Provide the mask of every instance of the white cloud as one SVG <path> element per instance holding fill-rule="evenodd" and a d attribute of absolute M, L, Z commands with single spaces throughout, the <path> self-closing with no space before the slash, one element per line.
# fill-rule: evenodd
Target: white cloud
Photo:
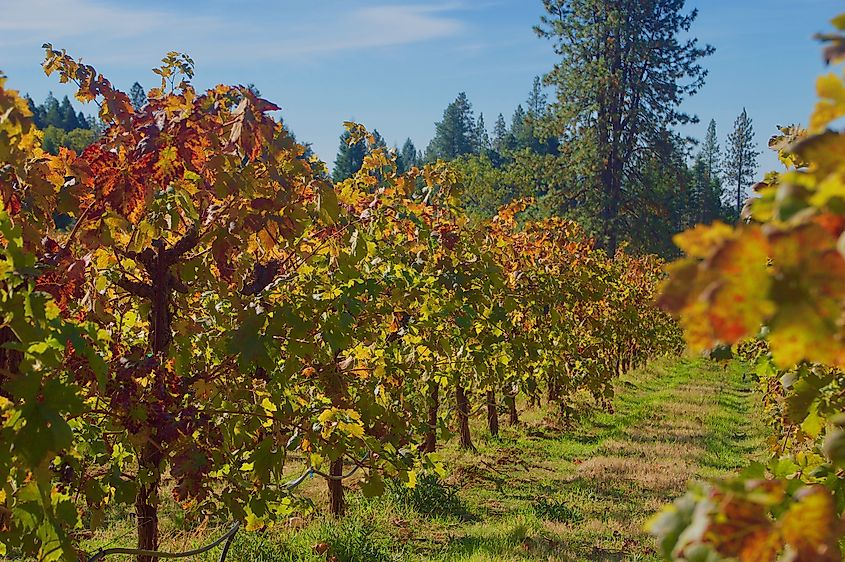
<path fill-rule="evenodd" d="M 333 1 L 315 2 L 306 10 L 299 1 L 275 2 L 271 0 L 246 6 L 226 6 L 210 3 L 174 8 L 144 8 L 116 2 L 108 3 L 95 0 L 1 0 L 12 4 L 3 8 L 3 17 L 0 21 L 0 50 L 4 50 L 4 59 L 31 59 L 35 48 L 45 41 L 73 52 L 83 51 L 89 60 L 94 56 L 99 62 L 154 63 L 165 51 L 176 50 L 187 52 L 197 60 L 249 60 L 267 61 L 312 55 L 404 45 L 457 35 L 463 30 L 463 23 L 453 13 L 463 7 L 459 4 L 408 4 L 390 3 L 370 4 Z"/>

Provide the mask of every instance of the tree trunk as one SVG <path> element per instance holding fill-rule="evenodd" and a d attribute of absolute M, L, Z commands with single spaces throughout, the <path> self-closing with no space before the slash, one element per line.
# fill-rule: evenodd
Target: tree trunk
<path fill-rule="evenodd" d="M 614 355 L 614 366 L 615 376 L 620 376 L 623 374 L 622 369 L 621 356 L 621 352 L 617 344 L 617 351 Z"/>
<path fill-rule="evenodd" d="M 143 265 L 150 279 L 149 283 L 133 281 L 125 277 L 118 278 L 116 284 L 137 298 L 150 302 L 148 348 L 153 358 L 161 365 L 166 361 L 168 349 L 172 339 L 172 323 L 170 302 L 173 291 L 185 292 L 189 290 L 169 269 L 198 244 L 199 236 L 197 228 L 192 228 L 168 250 L 165 240 L 158 239 L 140 253 L 131 253 L 132 259 Z M 155 550 L 158 545 L 158 498 L 161 464 L 164 458 L 155 423 L 148 425 L 149 435 L 146 442 L 136 452 L 139 469 L 151 475 L 146 482 L 140 482 L 135 500 L 138 550 Z M 137 562 L 152 562 L 152 556 L 137 555 Z"/>
<path fill-rule="evenodd" d="M 556 376 L 550 376 L 548 383 L 548 390 L 547 403 L 551 404 L 558 400 L 559 394 L 559 386 L 558 381 Z"/>
<path fill-rule="evenodd" d="M 494 389 L 489 389 L 486 394 L 487 406 L 487 414 L 488 426 L 490 433 L 493 437 L 498 437 L 499 431 L 499 423 L 497 405 L 495 393 Z"/>
<path fill-rule="evenodd" d="M 152 481 L 145 483 L 140 483 L 136 497 L 135 507 L 137 538 L 137 549 L 142 550 L 156 551 L 158 547 L 158 491 L 160 480 L 160 463 L 162 459 L 161 451 L 151 443 L 147 443 L 144 447 L 139 462 L 139 468 L 144 468 L 152 477 Z M 155 562 L 152 556 L 138 555 L 137 562 Z"/>
<path fill-rule="evenodd" d="M 151 278 L 149 344 L 154 356 L 163 361 L 166 354 L 172 337 L 170 309 L 170 299 L 171 289 L 169 264 L 165 257 L 164 244 L 157 246 L 155 256 L 144 264 Z M 139 458 L 139 467 L 144 469 L 154 476 L 151 481 L 139 485 L 135 503 L 138 546 L 140 550 L 157 550 L 159 541 L 158 528 L 158 495 L 160 480 L 160 466 L 162 454 L 159 448 L 152 441 L 144 445 Z M 154 562 L 154 557 L 138 555 L 137 562 Z M 153 429 L 150 439 L 155 435 L 154 428 Z"/>
<path fill-rule="evenodd" d="M 517 394 L 515 393 L 513 394 L 508 394 L 506 400 L 508 408 L 510 425 L 515 425 L 519 423 L 518 414 L 516 404 L 516 398 Z"/>
<path fill-rule="evenodd" d="M 433 380 L 430 384 L 429 395 L 427 428 L 425 436 L 424 447 L 424 451 L 428 453 L 432 453 L 436 451 L 437 432 L 439 404 L 439 384 Z"/>
<path fill-rule="evenodd" d="M 459 425 L 460 445 L 462 449 L 474 451 L 476 450 L 472 442 L 469 424 L 469 405 L 465 389 L 459 382 L 456 386 L 456 398 L 458 425 Z"/>
<path fill-rule="evenodd" d="M 345 515 L 345 504 L 343 483 L 340 478 L 343 474 L 343 457 L 331 462 L 329 475 L 333 478 L 327 480 L 330 505 L 330 512 L 332 516 L 339 517 Z"/>
<path fill-rule="evenodd" d="M 569 427 L 571 420 L 571 410 L 567 407 L 566 400 L 560 399 L 558 403 L 559 411 L 561 417 L 563 418 L 565 426 Z"/>

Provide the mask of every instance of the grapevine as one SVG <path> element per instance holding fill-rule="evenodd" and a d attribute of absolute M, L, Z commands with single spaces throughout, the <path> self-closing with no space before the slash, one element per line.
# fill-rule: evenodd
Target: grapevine
<path fill-rule="evenodd" d="M 420 471 L 443 471 L 434 454 L 444 426 L 457 427 L 462 447 L 473 449 L 468 417 L 486 407 L 490 434 L 498 433 L 500 402 L 516 425 L 520 393 L 535 402 L 543 389 L 565 419 L 582 389 L 609 409 L 614 377 L 658 355 L 679 350 L 679 331 L 671 317 L 651 306 L 662 274 L 660 261 L 651 256 L 607 255 L 573 222 L 564 219 L 528 220 L 531 200 L 513 202 L 488 221 L 470 221 L 459 203 L 463 177 L 442 161 L 400 172 L 395 153 L 379 145 L 363 126 L 348 122 L 351 142 L 364 142 L 369 149 L 361 170 L 347 181 L 331 183 L 325 165 L 310 156 L 273 114 L 279 107 L 241 86 L 219 86 L 200 92 L 192 84 L 193 60 L 172 52 L 154 72 L 162 79 L 140 109 L 93 68 L 46 44 L 45 72 L 75 86 L 77 100 L 95 102 L 106 128 L 101 138 L 80 153 L 62 148 L 56 156 L 45 153 L 24 101 L 0 81 L 0 151 L 5 157 L 0 179 L 2 250 L 3 371 L 0 377 L 0 476 L 0 554 L 31 554 L 42 560 L 74 559 L 84 531 L 98 526 L 115 505 L 134 506 L 139 550 L 157 549 L 159 507 L 165 482 L 172 485 L 174 499 L 191 515 L 233 518 L 254 532 L 298 510 L 298 498 L 286 483 L 303 465 L 326 480 L 332 515 L 344 514 L 344 478 L 355 474 L 365 495 L 380 495 L 388 477 L 413 488 Z"/>

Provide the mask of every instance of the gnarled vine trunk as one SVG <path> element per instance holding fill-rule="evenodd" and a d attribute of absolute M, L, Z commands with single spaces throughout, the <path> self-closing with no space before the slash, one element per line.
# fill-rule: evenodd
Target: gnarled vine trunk
<path fill-rule="evenodd" d="M 559 396 L 558 401 L 559 414 L 563 420 L 565 426 L 569 426 L 571 422 L 571 409 L 567 405 L 567 400 Z"/>
<path fill-rule="evenodd" d="M 343 459 L 342 457 L 330 463 L 330 470 L 329 475 L 333 478 L 327 479 L 327 483 L 329 496 L 330 510 L 331 515 L 338 517 L 345 515 L 345 502 L 343 484 L 341 478 L 343 474 Z"/>
<path fill-rule="evenodd" d="M 516 399 L 517 393 L 512 391 L 512 393 L 507 395 L 506 401 L 508 409 L 509 417 L 509 421 L 510 425 L 515 425 L 519 423 L 518 410 L 517 412 Z"/>
<path fill-rule="evenodd" d="M 456 394 L 457 416 L 459 428 L 460 442 L 460 448 L 474 451 L 475 449 L 471 439 L 471 435 L 469 425 L 469 404 L 465 389 L 459 382 L 456 386 Z"/>
<path fill-rule="evenodd" d="M 439 385 L 436 381 L 432 381 L 430 385 L 429 393 L 427 428 L 425 435 L 424 448 L 425 452 L 432 453 L 436 451 L 437 430 L 439 406 Z"/>
<path fill-rule="evenodd" d="M 151 478 L 148 482 L 139 484 L 135 505 L 138 540 L 138 550 L 158 550 L 159 537 L 158 522 L 158 499 L 162 453 L 153 441 L 153 435 L 143 447 L 139 456 L 139 467 L 149 474 Z M 151 279 L 150 303 L 150 346 L 155 356 L 163 360 L 172 337 L 170 307 L 171 287 L 169 265 L 165 255 L 164 245 L 159 245 L 154 257 L 149 258 L 145 264 Z M 155 562 L 152 556 L 138 555 L 137 562 Z"/>
<path fill-rule="evenodd" d="M 499 425 L 498 412 L 495 392 L 493 389 L 489 389 L 486 394 L 487 417 L 488 423 L 488 428 L 490 433 L 493 437 L 497 437 L 499 433 Z"/>
<path fill-rule="evenodd" d="M 559 397 L 559 392 L 560 386 L 559 381 L 557 376 L 553 374 L 549 377 L 548 388 L 547 403 L 551 404 L 557 401 Z"/>
<path fill-rule="evenodd" d="M 132 258 L 143 265 L 150 279 L 149 283 L 136 282 L 125 278 L 119 279 L 117 284 L 133 295 L 150 302 L 148 346 L 154 357 L 160 361 L 164 362 L 172 339 L 172 319 L 170 307 L 173 290 L 187 293 L 187 289 L 171 271 L 171 267 L 185 254 L 196 246 L 199 232 L 193 227 L 169 250 L 163 240 L 157 240 L 143 252 L 127 254 Z M 161 466 L 164 456 L 154 428 L 150 427 L 148 440 L 137 453 L 139 469 L 148 475 L 144 482 L 139 481 L 135 502 L 135 508 L 138 550 L 157 551 L 159 541 L 158 522 L 159 489 L 161 476 Z M 154 562 L 153 556 L 137 555 L 137 562 Z"/>
<path fill-rule="evenodd" d="M 151 443 L 147 443 L 143 448 L 139 460 L 139 468 L 151 475 L 151 480 L 145 483 L 139 483 L 138 491 L 136 495 L 135 506 L 136 525 L 138 540 L 138 550 L 158 551 L 159 538 L 158 527 L 158 493 L 160 482 L 160 465 L 162 458 L 161 451 Z M 153 557 L 142 555 L 137 555 L 138 562 L 156 562 Z"/>

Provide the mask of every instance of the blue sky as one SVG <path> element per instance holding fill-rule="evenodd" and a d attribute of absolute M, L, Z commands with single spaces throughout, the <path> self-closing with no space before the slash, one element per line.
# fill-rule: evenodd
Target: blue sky
<path fill-rule="evenodd" d="M 543 11 L 540 0 L 193 0 L 178 1 L 54 0 L 0 0 L 0 67 L 9 77 L 9 85 L 42 100 L 51 89 L 58 97 L 72 91 L 41 73 L 42 42 L 50 42 L 95 66 L 121 88 L 128 89 L 136 79 L 148 88 L 156 84 L 151 70 L 167 50 L 188 52 L 196 60 L 196 85 L 204 87 L 219 83 L 255 83 L 264 96 L 282 106 L 284 117 L 300 140 L 310 141 L 321 158 L 333 162 L 343 121 L 353 119 L 379 130 L 389 143 L 401 144 L 407 136 L 424 149 L 446 104 L 460 91 L 466 91 L 477 112 L 482 110 L 490 127 L 500 111 L 507 116 L 526 98 L 533 77 L 548 70 L 556 59 L 549 43 L 536 37 L 531 29 Z M 707 86 L 683 107 L 703 120 L 684 132 L 701 137 L 711 116 L 717 120 L 722 144 L 737 114 L 746 107 L 755 124 L 761 150 L 777 124 L 806 123 L 814 98 L 813 79 L 825 71 L 812 33 L 827 30 L 827 21 L 845 7 L 841 0 L 688 0 L 688 5 L 701 11 L 693 33 L 718 51 L 704 63 L 710 70 Z M 775 168 L 775 159 L 765 149 L 760 168 Z"/>

